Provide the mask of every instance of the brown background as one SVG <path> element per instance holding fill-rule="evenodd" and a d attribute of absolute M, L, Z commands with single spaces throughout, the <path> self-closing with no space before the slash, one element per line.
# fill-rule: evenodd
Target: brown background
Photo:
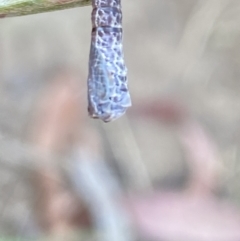
<path fill-rule="evenodd" d="M 140 106 L 155 98 L 174 99 L 188 109 L 192 117 L 202 125 L 218 147 L 220 154 L 219 162 L 222 164 L 223 172 L 219 186 L 225 196 L 239 205 L 240 200 L 239 183 L 239 154 L 240 84 L 239 80 L 240 74 L 240 4 L 238 0 L 145 0 L 131 1 L 122 0 L 125 62 L 128 68 L 129 85 L 132 96 L 133 107 Z M 79 95 L 86 97 L 86 85 L 91 27 L 90 17 L 91 13 L 91 6 L 86 7 L 22 17 L 1 19 L 0 27 L 0 161 L 3 167 L 0 169 L 2 217 L 3 229 L 18 230 L 17 226 L 23 214 L 29 211 L 29 187 L 17 180 L 24 180 L 25 150 L 30 148 L 26 139 L 35 102 L 39 99 L 39 90 L 47 86 L 50 74 L 63 67 L 71 69 L 77 76 L 83 87 L 79 88 Z M 184 177 L 185 159 L 183 151 L 176 136 L 175 128 L 138 118 L 130 117 L 127 123 L 123 120 L 103 125 L 89 119 L 90 125 L 98 127 L 107 147 L 110 148 L 109 141 L 125 150 L 126 162 L 133 168 L 139 164 L 131 164 L 140 152 L 141 160 L 151 180 L 151 184 L 156 188 L 169 180 L 174 184 L 174 178 Z M 133 189 L 141 186 L 150 187 L 147 178 L 138 182 L 137 176 L 141 174 L 136 174 L 136 184 L 132 185 L 131 178 L 128 179 L 128 185 Z M 130 141 L 133 146 L 128 149 L 123 137 L 130 138 L 129 134 L 134 136 Z M 86 101 L 81 103 L 83 114 L 87 115 Z M 106 143 L 109 132 L 111 137 Z"/>

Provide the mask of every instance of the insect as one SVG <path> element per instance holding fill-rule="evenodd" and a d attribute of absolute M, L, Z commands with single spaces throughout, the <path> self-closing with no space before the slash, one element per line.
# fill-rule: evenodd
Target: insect
<path fill-rule="evenodd" d="M 127 108 L 131 106 L 131 100 L 127 84 L 127 70 L 124 61 L 122 42 L 122 23 L 121 0 L 92 0 L 93 11 L 92 12 L 92 27 L 91 45 L 89 63 L 88 88 L 88 109 L 89 115 L 93 118 L 101 119 L 105 122 L 109 122 L 118 118 L 124 114 Z"/>

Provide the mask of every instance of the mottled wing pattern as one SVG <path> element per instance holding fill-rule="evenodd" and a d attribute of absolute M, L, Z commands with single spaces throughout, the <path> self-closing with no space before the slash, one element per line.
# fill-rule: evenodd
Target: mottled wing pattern
<path fill-rule="evenodd" d="M 125 113 L 127 108 L 132 105 L 127 85 L 127 69 L 124 62 L 122 47 L 122 25 L 121 27 L 122 18 L 120 0 L 92 0 L 93 7 L 92 18 L 92 22 L 93 26 L 92 35 L 90 56 L 89 65 L 88 88 L 88 112 L 91 117 L 101 119 L 105 122 L 108 122 L 116 119 Z"/>
<path fill-rule="evenodd" d="M 112 81 L 110 74 L 107 69 L 107 66 L 103 56 L 102 55 L 101 51 L 98 49 L 92 43 L 91 48 L 90 55 L 90 59 L 89 70 L 90 68 L 89 75 L 89 82 L 88 80 L 89 93 L 93 93 L 94 94 L 93 98 L 96 103 L 105 102 L 106 102 L 109 96 L 109 90 Z"/>

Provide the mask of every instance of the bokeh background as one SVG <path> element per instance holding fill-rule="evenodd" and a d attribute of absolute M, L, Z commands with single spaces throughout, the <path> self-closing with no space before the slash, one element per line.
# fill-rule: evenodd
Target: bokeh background
<path fill-rule="evenodd" d="M 240 46 L 240 2 L 236 0 L 145 0 L 132 1 L 122 0 L 123 12 L 124 50 L 133 105 L 125 116 L 114 122 L 105 124 L 97 120 L 91 120 L 87 115 L 87 91 L 86 86 L 91 28 L 91 6 L 29 16 L 1 19 L 0 24 L 0 204 L 0 240 L 81 240 L 126 241 L 130 240 L 191 241 L 240 241 L 240 140 L 239 135 L 240 105 Z"/>

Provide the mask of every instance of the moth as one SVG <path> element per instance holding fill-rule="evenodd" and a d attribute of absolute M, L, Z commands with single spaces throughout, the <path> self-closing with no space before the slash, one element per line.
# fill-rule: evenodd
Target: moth
<path fill-rule="evenodd" d="M 93 118 L 101 119 L 105 122 L 110 122 L 120 117 L 125 113 L 127 108 L 131 106 L 131 100 L 127 84 L 127 69 L 124 62 L 124 58 L 122 42 L 122 23 L 121 0 L 92 0 L 92 4 L 93 8 L 92 13 L 92 26 L 91 45 L 89 61 L 88 90 L 88 109 L 89 115 Z"/>

